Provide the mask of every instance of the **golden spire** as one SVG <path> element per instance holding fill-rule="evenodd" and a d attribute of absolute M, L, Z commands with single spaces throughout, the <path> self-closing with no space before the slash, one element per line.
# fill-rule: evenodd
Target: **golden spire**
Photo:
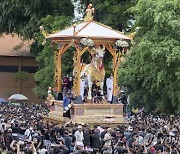
<path fill-rule="evenodd" d="M 93 20 L 94 9 L 92 4 L 90 3 L 87 8 L 86 11 L 86 16 L 84 17 L 84 21 L 89 22 Z"/>

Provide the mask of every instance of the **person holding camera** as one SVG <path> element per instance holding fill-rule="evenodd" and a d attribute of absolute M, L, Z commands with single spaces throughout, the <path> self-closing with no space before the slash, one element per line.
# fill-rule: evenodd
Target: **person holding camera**
<path fill-rule="evenodd" d="M 114 151 L 113 149 L 114 154 L 121 154 L 128 153 L 128 150 L 126 146 L 122 140 L 120 138 L 114 147 Z"/>
<path fill-rule="evenodd" d="M 19 141 L 13 140 L 10 145 L 10 150 L 7 152 L 10 152 L 18 154 L 24 153 L 29 154 L 37 154 L 36 147 L 35 149 L 34 142 L 32 141 L 27 142 L 25 141 Z"/>

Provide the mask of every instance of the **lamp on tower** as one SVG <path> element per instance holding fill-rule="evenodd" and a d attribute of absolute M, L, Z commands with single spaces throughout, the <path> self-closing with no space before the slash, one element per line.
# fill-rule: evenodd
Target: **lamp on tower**
<path fill-rule="evenodd" d="M 115 70 L 117 69 L 119 62 L 120 59 L 121 61 L 121 57 L 127 52 L 127 49 L 129 46 L 128 42 L 122 39 L 120 39 L 116 41 L 115 44 L 115 45 L 117 49 L 116 53 L 117 55 L 115 62 L 114 68 L 113 71 L 113 77 L 114 75 L 116 79 L 116 75 Z M 112 104 L 117 104 L 118 102 L 118 97 L 115 95 L 117 94 L 113 95 Z"/>
<path fill-rule="evenodd" d="M 115 43 L 115 45 L 116 45 L 118 50 L 116 51 L 122 53 L 124 55 L 125 54 L 127 50 L 125 50 L 129 47 L 129 43 L 127 41 L 120 39 L 121 40 L 117 40 Z"/>

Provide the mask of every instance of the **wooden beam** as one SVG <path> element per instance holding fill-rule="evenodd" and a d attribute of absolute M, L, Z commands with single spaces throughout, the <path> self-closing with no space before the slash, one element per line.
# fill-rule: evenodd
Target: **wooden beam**
<path fill-rule="evenodd" d="M 105 45 L 106 49 L 110 52 L 113 57 L 114 55 L 116 51 L 116 50 L 112 48 L 112 45 L 108 44 L 109 45 Z"/>
<path fill-rule="evenodd" d="M 88 46 L 84 48 L 81 52 L 81 57 L 84 53 L 84 52 L 88 50 L 90 48 Z"/>
<path fill-rule="evenodd" d="M 113 59 L 113 96 L 117 96 L 117 55 L 115 52 Z"/>
<path fill-rule="evenodd" d="M 92 52 L 90 48 L 87 49 L 91 56 L 93 56 L 94 53 Z"/>
<path fill-rule="evenodd" d="M 81 31 L 92 22 L 87 22 L 85 25 L 72 35 L 74 36 L 76 35 Z"/>
<path fill-rule="evenodd" d="M 69 43 L 65 45 L 61 53 L 61 57 L 72 45 L 72 42 L 69 42 Z"/>

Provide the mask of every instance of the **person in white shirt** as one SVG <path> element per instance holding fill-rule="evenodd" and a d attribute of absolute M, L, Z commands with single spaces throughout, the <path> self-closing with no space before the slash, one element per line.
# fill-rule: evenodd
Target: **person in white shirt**
<path fill-rule="evenodd" d="M 34 132 L 33 127 L 31 126 L 28 128 L 27 128 L 24 134 L 26 136 L 28 140 L 32 141 L 32 136 Z"/>
<path fill-rule="evenodd" d="M 84 135 L 82 130 L 82 126 L 80 125 L 79 124 L 78 129 L 75 133 L 74 135 L 76 139 L 76 143 L 82 143 L 83 145 Z M 77 146 L 76 144 L 75 146 Z"/>
<path fill-rule="evenodd" d="M 109 128 L 108 127 L 107 132 L 104 137 L 104 147 L 102 148 L 107 149 L 105 150 L 110 152 L 108 153 L 112 153 L 112 149 L 111 145 L 112 135 L 111 137 L 112 130 L 113 129 Z"/>
<path fill-rule="evenodd" d="M 111 74 L 109 78 L 106 79 L 107 95 L 107 98 L 109 103 L 113 102 L 112 101 L 113 87 L 113 75 Z"/>

